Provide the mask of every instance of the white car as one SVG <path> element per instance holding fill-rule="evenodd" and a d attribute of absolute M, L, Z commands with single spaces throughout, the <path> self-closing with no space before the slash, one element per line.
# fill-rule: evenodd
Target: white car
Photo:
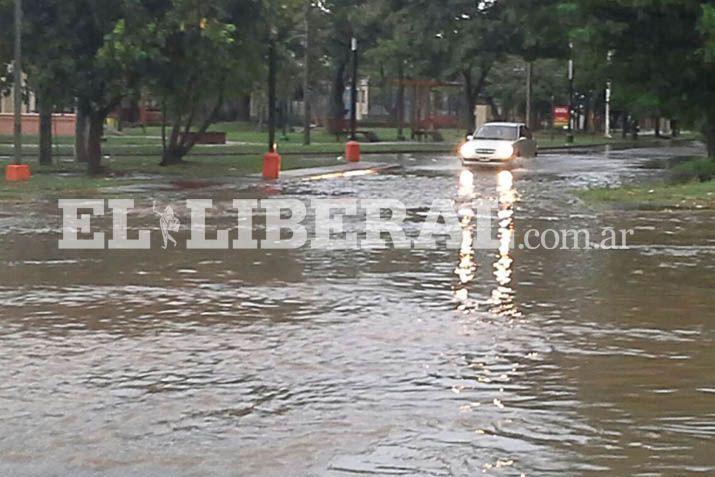
<path fill-rule="evenodd" d="M 537 144 L 530 131 L 523 123 L 493 122 L 484 124 L 473 136 L 468 136 L 466 141 L 460 148 L 460 155 L 464 165 L 484 163 L 501 163 L 510 161 L 516 158 L 527 157 L 535 157 L 538 153 Z"/>

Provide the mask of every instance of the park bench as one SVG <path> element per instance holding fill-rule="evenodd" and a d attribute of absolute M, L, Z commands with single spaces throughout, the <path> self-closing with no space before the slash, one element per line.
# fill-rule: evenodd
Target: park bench
<path fill-rule="evenodd" d="M 438 124 L 434 118 L 428 117 L 418 122 L 411 130 L 411 138 L 420 141 L 429 138 L 434 142 L 444 142 L 444 138 L 440 131 L 436 128 Z"/>
<path fill-rule="evenodd" d="M 336 137 L 336 141 L 340 142 L 342 138 L 350 137 L 351 133 L 349 121 L 342 119 L 328 119 L 326 121 L 327 129 L 333 133 Z M 357 129 L 355 132 L 356 136 L 362 137 L 364 141 L 371 142 L 371 143 L 380 142 L 379 138 L 375 132 L 369 130 Z"/>
<path fill-rule="evenodd" d="M 433 142 L 444 142 L 444 138 L 440 131 L 436 130 L 424 129 L 411 129 L 411 138 L 420 141 L 430 137 Z"/>

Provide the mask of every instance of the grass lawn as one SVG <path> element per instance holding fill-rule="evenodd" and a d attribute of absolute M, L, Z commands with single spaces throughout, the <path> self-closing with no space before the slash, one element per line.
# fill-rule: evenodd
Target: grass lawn
<path fill-rule="evenodd" d="M 53 173 L 41 173 L 34 173 L 30 180 L 25 182 L 9 182 L 2 180 L 0 184 L 0 202 L 35 200 L 43 198 L 52 199 L 62 197 L 72 197 L 80 194 L 87 195 L 99 193 L 103 187 L 128 185 L 136 181 L 124 178 L 110 177 L 103 178 L 80 175 L 66 176 Z"/>
<path fill-rule="evenodd" d="M 598 203 L 606 203 L 637 207 L 652 208 L 673 208 L 696 209 L 706 208 L 711 209 L 715 208 L 715 180 L 705 182 L 692 182 L 681 184 L 656 183 L 642 186 L 633 186 L 618 188 L 601 188 L 584 191 L 579 194 L 581 198 L 589 202 Z"/>
<path fill-rule="evenodd" d="M 708 209 L 715 209 L 715 173 L 715 161 L 702 157 L 674 157 L 661 163 L 661 167 L 667 169 L 664 180 L 656 183 L 613 188 L 600 188 L 583 191 L 579 193 L 580 197 L 588 202 L 617 204 L 629 207 L 655 208 Z"/>
<path fill-rule="evenodd" d="M 179 180 L 209 179 L 239 177 L 261 172 L 263 160 L 261 155 L 245 155 L 243 156 L 230 156 L 190 157 L 184 163 L 166 167 L 159 166 L 157 157 L 123 157 L 106 160 L 102 163 L 107 169 L 107 175 L 102 177 L 89 177 L 85 175 L 86 165 L 65 160 L 47 167 L 31 163 L 32 177 L 28 182 L 10 182 L 0 179 L 0 201 L 19 201 L 46 198 L 68 197 L 101 193 L 103 188 L 145 183 L 157 183 Z M 287 170 L 299 168 L 324 166 L 337 164 L 334 158 L 305 158 L 288 156 L 282 159 L 282 169 Z M 0 170 L 4 171 L 7 160 L 0 160 Z"/>
<path fill-rule="evenodd" d="M 227 177 L 238 177 L 262 171 L 263 157 L 259 154 L 237 156 L 223 155 L 215 155 L 207 156 L 193 155 L 186 158 L 185 162 L 167 167 L 159 166 L 157 157 L 117 157 L 106 160 L 102 163 L 112 172 L 118 175 L 145 174 L 174 177 L 178 176 L 187 178 L 196 177 L 206 178 Z M 336 161 L 332 158 L 321 157 L 307 158 L 292 156 L 282 157 L 281 166 L 282 170 L 330 165 L 335 165 Z M 70 163 L 72 167 L 76 167 L 75 163 Z"/>
<path fill-rule="evenodd" d="M 192 155 L 200 156 L 247 155 L 263 154 L 266 149 L 267 133 L 245 123 L 217 123 L 210 130 L 226 132 L 228 140 L 231 144 L 214 146 L 204 145 L 196 146 L 192 151 Z M 393 128 L 365 128 L 375 132 L 385 143 L 362 143 L 363 153 L 378 153 L 415 152 L 452 153 L 464 137 L 464 131 L 456 129 L 447 129 L 441 130 L 445 142 L 396 142 L 397 130 Z M 161 131 L 159 127 L 126 128 L 120 133 L 108 133 L 105 137 L 103 152 L 109 156 L 159 156 L 161 152 Z M 344 150 L 344 138 L 340 142 L 320 127 L 312 132 L 312 143 L 308 146 L 302 145 L 302 132 L 288 132 L 284 138 L 280 130 L 277 135 L 278 150 L 285 156 L 293 154 L 342 155 Z M 566 145 L 565 131 L 540 131 L 536 135 L 540 147 L 545 148 Z M 606 138 L 599 134 L 577 133 L 573 145 L 606 144 L 624 143 L 621 137 Z M 73 138 L 59 137 L 55 140 L 54 151 L 56 155 L 65 157 L 73 155 Z M 35 157 L 37 153 L 37 136 L 27 136 L 23 138 L 25 146 L 22 156 Z M 13 150 L 12 138 L 8 136 L 0 136 L 0 156 L 10 156 Z M 641 139 L 651 139 L 643 135 Z"/>

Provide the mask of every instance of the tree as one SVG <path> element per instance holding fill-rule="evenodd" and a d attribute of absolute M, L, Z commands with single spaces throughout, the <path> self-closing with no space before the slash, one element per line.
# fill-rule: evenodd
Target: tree
<path fill-rule="evenodd" d="M 62 107 L 73 102 L 67 87 L 72 78 L 74 65 L 71 59 L 72 51 L 67 47 L 71 44 L 65 41 L 64 34 L 72 28 L 73 19 L 64 14 L 65 3 L 60 0 L 24 0 L 23 7 L 25 12 L 23 25 L 24 35 L 23 45 L 24 55 L 24 67 L 29 88 L 36 94 L 39 113 L 39 164 L 48 164 L 52 163 L 52 114 L 55 107 Z"/>
<path fill-rule="evenodd" d="M 66 49 L 70 53 L 62 58 L 66 63 L 66 70 L 70 72 L 67 88 L 68 94 L 76 99 L 78 114 L 85 117 L 87 121 L 86 131 L 78 130 L 80 136 L 76 139 L 85 146 L 87 158 L 87 170 L 90 175 L 101 174 L 102 140 L 105 121 L 109 113 L 118 106 L 123 96 L 131 90 L 131 85 L 126 82 L 125 69 L 112 55 L 108 55 L 105 49 L 105 37 L 114 30 L 117 23 L 123 16 L 127 6 L 131 6 L 134 2 L 121 0 L 74 0 L 70 2 L 63 1 L 61 12 L 63 17 L 62 28 L 57 31 L 58 38 L 47 38 L 53 41 L 66 42 Z"/>
<path fill-rule="evenodd" d="M 230 22 L 229 4 L 225 2 L 198 2 L 194 0 L 177 0 L 170 3 L 146 3 L 134 5 L 107 36 L 103 54 L 122 66 L 125 81 L 146 90 L 161 103 L 163 112 L 162 138 L 163 150 L 161 165 L 168 165 L 180 162 L 214 121 L 229 90 L 235 91 L 246 87 L 246 73 L 256 61 L 246 61 L 256 46 L 248 43 L 246 32 L 239 38 L 236 25 Z M 256 17 L 241 11 L 240 16 L 247 19 Z M 167 123 L 171 126 L 167 136 Z"/>
<path fill-rule="evenodd" d="M 708 156 L 715 159 L 715 90 L 715 77 L 712 73 L 715 65 L 715 8 L 710 1 L 686 0 L 676 2 L 661 0 L 584 0 L 571 3 L 571 8 L 580 14 L 582 25 L 574 30 L 573 36 L 605 59 L 608 51 L 614 52 L 609 73 L 613 79 L 620 97 L 631 106 L 656 108 L 664 113 L 700 126 L 706 139 Z"/>
<path fill-rule="evenodd" d="M 512 34 L 504 14 L 502 3 L 491 3 L 475 4 L 471 1 L 471 5 L 460 5 L 460 11 L 454 12 L 453 28 L 444 30 L 452 46 L 450 58 L 454 69 L 464 83 L 465 115 L 467 129 L 472 130 L 474 123 L 474 112 L 477 101 L 486 88 L 489 75 L 495 63 L 507 53 Z"/>

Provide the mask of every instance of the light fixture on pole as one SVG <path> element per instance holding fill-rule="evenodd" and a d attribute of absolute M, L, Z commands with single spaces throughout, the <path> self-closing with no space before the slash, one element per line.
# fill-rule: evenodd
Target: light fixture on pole
<path fill-rule="evenodd" d="M 358 52 L 357 39 L 353 37 L 351 40 L 352 64 L 351 100 L 350 118 L 351 136 L 351 140 L 355 141 L 356 139 L 357 104 L 357 82 L 358 74 L 357 76 L 358 62 Z"/>
<path fill-rule="evenodd" d="M 30 170 L 28 165 L 22 163 L 22 48 L 21 44 L 22 40 L 22 5 L 21 0 L 15 0 L 14 7 L 14 46 L 13 79 L 14 115 L 14 152 L 13 163 L 6 167 L 6 179 L 9 181 L 24 181 L 30 179 Z"/>
<path fill-rule="evenodd" d="M 350 110 L 350 139 L 346 144 L 346 151 L 345 156 L 347 161 L 352 162 L 359 162 L 360 158 L 360 146 L 356 139 L 357 121 L 357 98 L 358 64 L 358 43 L 356 38 L 352 37 L 351 41 L 352 63 L 351 105 Z"/>
<path fill-rule="evenodd" d="M 269 33 L 268 56 L 268 148 L 268 152 L 264 155 L 263 168 L 263 179 L 274 180 L 279 178 L 281 165 L 281 158 L 276 150 L 275 139 L 275 118 L 276 96 L 276 57 L 275 32 L 272 27 Z"/>
<path fill-rule="evenodd" d="M 571 41 L 569 44 L 568 79 L 569 83 L 569 109 L 568 132 L 566 139 L 566 143 L 573 143 L 574 139 L 573 130 L 574 124 L 573 126 L 574 108 L 573 100 L 574 92 L 574 72 L 573 49 L 573 44 Z"/>
<path fill-rule="evenodd" d="M 605 100 L 605 132 L 604 134 L 606 138 L 611 138 L 610 109 L 610 105 L 612 89 L 612 83 L 609 78 L 606 83 Z M 609 51 L 607 55 L 607 62 L 608 66 L 610 66 L 613 53 L 612 51 Z"/>

